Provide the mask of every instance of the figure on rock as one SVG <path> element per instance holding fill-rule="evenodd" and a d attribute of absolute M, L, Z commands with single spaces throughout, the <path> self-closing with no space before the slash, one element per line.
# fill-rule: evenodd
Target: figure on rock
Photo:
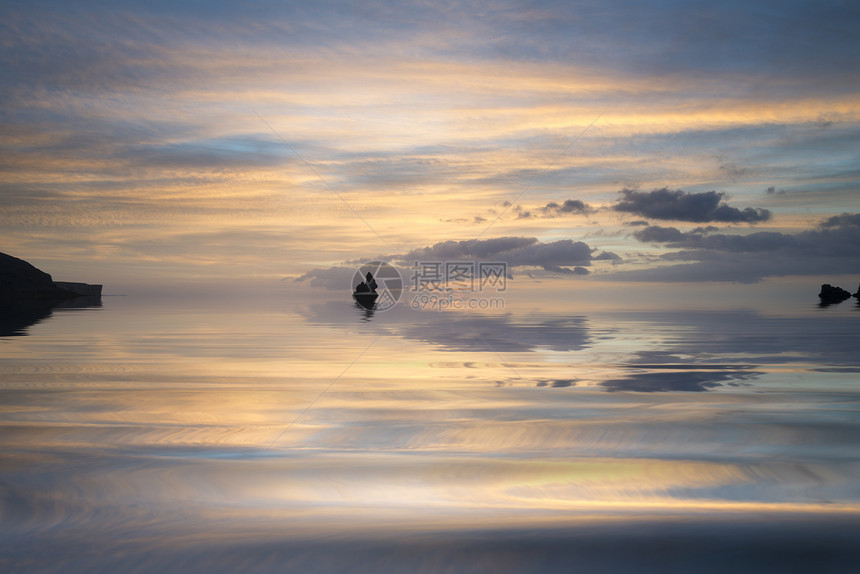
<path fill-rule="evenodd" d="M 358 284 L 355 288 L 355 293 L 376 293 L 376 289 L 378 285 L 372 274 L 373 273 L 368 272 L 365 277 L 365 281 Z"/>
<path fill-rule="evenodd" d="M 372 309 L 378 296 L 377 289 L 378 285 L 371 272 L 367 272 L 365 279 L 365 281 L 359 283 L 354 289 L 353 296 L 357 303 L 366 309 Z"/>

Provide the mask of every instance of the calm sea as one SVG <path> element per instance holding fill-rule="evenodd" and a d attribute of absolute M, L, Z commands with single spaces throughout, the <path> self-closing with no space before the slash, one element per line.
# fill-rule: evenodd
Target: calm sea
<path fill-rule="evenodd" d="M 860 547 L 860 311 L 853 299 L 825 309 L 816 306 L 814 284 L 805 298 L 790 293 L 769 304 L 666 296 L 652 286 L 650 299 L 634 287 L 619 304 L 567 294 L 511 296 L 505 308 L 481 311 L 413 310 L 405 301 L 385 313 L 365 311 L 345 296 L 187 299 L 104 297 L 101 306 L 63 309 L 4 323 L 0 336 L 0 569 L 4 572 L 199 572 L 404 573 L 479 572 L 857 572 Z"/>

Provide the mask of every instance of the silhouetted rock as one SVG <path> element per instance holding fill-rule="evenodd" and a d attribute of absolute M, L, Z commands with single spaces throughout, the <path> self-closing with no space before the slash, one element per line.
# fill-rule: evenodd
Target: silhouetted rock
<path fill-rule="evenodd" d="M 0 297 L 7 299 L 61 300 L 72 296 L 72 294 L 54 285 L 53 281 L 50 275 L 40 270 L 23 260 L 4 254 L 0 252 Z"/>
<path fill-rule="evenodd" d="M 60 301 L 81 296 L 100 297 L 102 286 L 82 283 L 54 282 L 49 274 L 38 269 L 26 261 L 0 252 L 0 300 L 7 302 L 32 301 Z"/>
<path fill-rule="evenodd" d="M 82 283 L 54 282 L 51 276 L 25 261 L 0 252 L 0 337 L 24 335 L 29 327 L 51 316 L 55 308 L 76 308 L 100 306 L 102 286 Z"/>
<path fill-rule="evenodd" d="M 358 304 L 366 309 L 372 309 L 378 296 L 376 289 L 378 285 L 371 272 L 368 272 L 365 277 L 365 281 L 358 284 L 355 288 L 353 295 L 354 298 Z"/>
<path fill-rule="evenodd" d="M 364 282 L 359 283 L 355 288 L 354 293 L 376 293 L 376 289 L 378 285 L 371 272 L 367 272 Z"/>
<path fill-rule="evenodd" d="M 54 286 L 74 294 L 77 297 L 93 297 L 100 298 L 102 289 L 102 285 L 98 285 L 75 282 L 63 282 L 55 281 Z"/>
<path fill-rule="evenodd" d="M 852 296 L 849 292 L 839 287 L 833 286 L 829 284 L 822 284 L 819 296 L 822 305 L 828 305 L 842 302 Z"/>
<path fill-rule="evenodd" d="M 858 288 L 857 292 L 854 293 L 853 296 L 854 297 L 858 299 L 858 302 L 860 302 L 860 286 L 858 286 Z"/>

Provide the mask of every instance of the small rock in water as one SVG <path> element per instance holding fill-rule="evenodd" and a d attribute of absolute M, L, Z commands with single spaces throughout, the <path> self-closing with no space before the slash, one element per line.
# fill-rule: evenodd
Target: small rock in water
<path fill-rule="evenodd" d="M 851 297 L 853 295 L 842 288 L 828 284 L 822 284 L 819 296 L 822 304 L 833 304 L 841 302 Z"/>

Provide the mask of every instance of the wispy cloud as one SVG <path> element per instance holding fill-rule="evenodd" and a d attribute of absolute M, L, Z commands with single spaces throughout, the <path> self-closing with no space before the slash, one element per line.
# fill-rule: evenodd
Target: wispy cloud
<path fill-rule="evenodd" d="M 627 239 L 619 213 L 652 220 L 779 225 L 781 233 L 797 232 L 806 211 L 826 216 L 858 209 L 856 143 L 860 141 L 859 44 L 852 26 L 857 8 L 844 4 L 731 3 L 703 10 L 694 6 L 541 2 L 493 5 L 470 1 L 445 4 L 406 3 L 210 4 L 64 3 L 41 0 L 35 4 L 7 3 L 0 6 L 0 98 L 0 222 L 8 250 L 27 247 L 41 253 L 74 237 L 79 253 L 114 253 L 121 267 L 144 239 L 156 241 L 170 254 L 170 239 L 187 233 L 175 256 L 198 250 L 196 261 L 212 261 L 227 254 L 202 238 L 245 231 L 243 242 L 279 226 L 288 232 L 278 255 L 304 272 L 314 267 L 307 254 L 317 253 L 320 266 L 383 250 L 402 253 L 458 237 L 451 225 L 494 221 L 486 207 L 514 199 L 521 208 L 492 225 L 495 235 L 537 238 L 540 243 L 594 241 L 599 227 L 620 256 L 638 247 L 635 238 Z M 351 212 L 309 171 L 290 146 L 356 209 Z M 531 259 L 550 269 L 588 269 L 534 253 Z M 596 117 L 601 117 L 569 150 L 566 145 Z M 617 198 L 618 188 L 654 190 Z M 290 144 L 278 141 L 255 112 Z M 165 270 L 153 267 L 140 273 L 150 278 Z M 356 212 L 384 239 L 368 232 Z"/>
<path fill-rule="evenodd" d="M 553 218 L 574 215 L 587 215 L 593 212 L 594 208 L 581 200 L 569 199 L 561 203 L 555 202 L 550 202 L 543 206 L 528 210 L 524 210 L 519 205 L 515 211 L 518 218 L 542 217 L 549 218 Z"/>

